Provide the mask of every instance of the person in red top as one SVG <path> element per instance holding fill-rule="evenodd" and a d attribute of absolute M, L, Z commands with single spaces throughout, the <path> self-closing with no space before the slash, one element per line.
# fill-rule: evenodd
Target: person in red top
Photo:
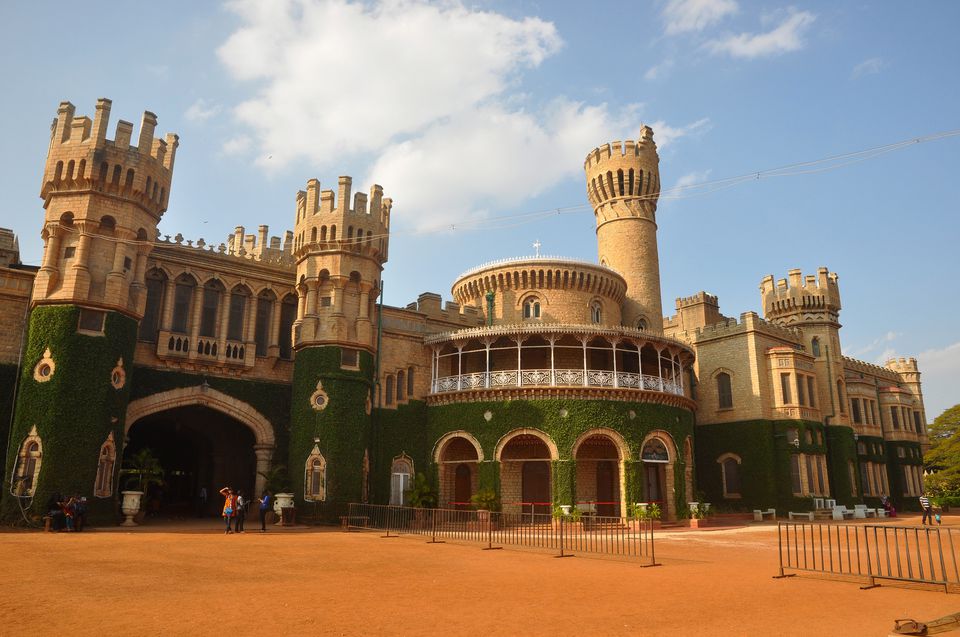
<path fill-rule="evenodd" d="M 237 500 L 236 495 L 231 487 L 224 487 L 218 492 L 225 497 L 225 501 L 222 514 L 225 521 L 225 534 L 228 534 L 232 532 L 231 525 L 233 519 L 237 512 Z"/>

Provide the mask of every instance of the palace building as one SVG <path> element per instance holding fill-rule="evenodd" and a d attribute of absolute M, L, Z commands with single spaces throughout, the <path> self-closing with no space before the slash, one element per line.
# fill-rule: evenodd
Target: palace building
<path fill-rule="evenodd" d="M 334 191 L 311 179 L 296 196 L 292 231 L 273 237 L 265 224 L 252 233 L 239 226 L 220 244 L 158 233 L 170 194 L 178 136 L 155 137 L 156 115 L 145 112 L 135 138 L 133 124 L 120 120 L 108 138 L 111 101 L 100 99 L 92 120 L 62 102 L 54 121 L 41 185 L 43 258 L 39 267 L 21 265 L 13 233 L 0 230 L 0 311 L 7 329 L 0 333 L 0 428 L 7 442 L 2 509 L 8 518 L 24 509 L 36 516 L 52 492 L 87 494 L 94 516 L 115 516 L 124 456 L 149 447 L 165 469 L 164 485 L 156 495 L 161 510 L 191 509 L 201 486 L 213 493 L 225 484 L 259 493 L 272 469 L 285 466 L 297 505 L 311 515 L 335 514 L 348 502 L 404 503 L 417 473 L 435 486 L 441 507 L 467 507 L 478 492 L 495 492 L 504 511 L 551 511 L 555 506 L 590 503 L 599 514 L 625 515 L 633 502 L 658 502 L 668 520 L 686 515 L 688 501 L 709 501 L 722 510 L 809 510 L 816 495 L 852 505 L 888 494 L 897 501 L 921 494 L 921 458 L 927 439 L 920 375 L 915 359 L 890 360 L 882 367 L 846 357 L 841 346 L 839 277 L 826 268 L 760 280 L 760 311 L 722 316 L 717 297 L 702 291 L 676 301 L 674 315 L 665 317 L 661 305 L 656 213 L 660 186 L 659 159 L 652 129 L 643 126 L 639 139 L 605 144 L 586 154 L 586 192 L 596 217 L 597 263 L 541 255 L 502 260 L 472 268 L 453 279 L 451 302 L 426 292 L 405 307 L 384 306 L 379 299 L 388 259 L 392 203 L 378 184 L 355 194 L 350 177 L 340 177 Z"/>

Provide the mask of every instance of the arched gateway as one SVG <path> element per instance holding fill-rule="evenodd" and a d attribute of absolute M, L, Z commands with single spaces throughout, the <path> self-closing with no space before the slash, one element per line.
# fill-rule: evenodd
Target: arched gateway
<path fill-rule="evenodd" d="M 250 405 L 224 393 L 204 385 L 174 389 L 131 401 L 127 408 L 125 424 L 125 435 L 129 436 L 131 429 L 137 422 L 165 412 L 181 413 L 186 409 L 206 408 L 227 417 L 248 429 L 248 435 L 241 438 L 241 445 L 244 437 L 248 442 L 252 437 L 252 451 L 255 456 L 255 477 L 252 477 L 255 495 L 261 493 L 264 487 L 264 478 L 260 473 L 268 471 L 275 448 L 275 437 L 273 427 L 265 417 Z M 194 428 L 203 430 L 204 424 L 203 419 L 193 418 L 202 421 Z M 211 426 L 215 425 L 215 419 L 211 419 Z"/>

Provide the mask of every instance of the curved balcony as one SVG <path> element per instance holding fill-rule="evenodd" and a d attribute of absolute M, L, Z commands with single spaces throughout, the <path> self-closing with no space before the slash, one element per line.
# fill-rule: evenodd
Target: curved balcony
<path fill-rule="evenodd" d="M 586 394 L 613 399 L 663 402 L 691 407 L 692 403 L 687 396 L 685 376 L 694 359 L 691 349 L 683 343 L 633 328 L 592 325 L 541 324 L 532 323 L 490 326 L 453 331 L 428 337 L 425 342 L 432 350 L 431 398 L 434 402 L 460 400 L 452 394 L 468 392 L 462 399 L 473 399 L 474 394 L 485 393 L 484 399 L 500 397 L 510 399 L 525 396 L 570 396 Z"/>

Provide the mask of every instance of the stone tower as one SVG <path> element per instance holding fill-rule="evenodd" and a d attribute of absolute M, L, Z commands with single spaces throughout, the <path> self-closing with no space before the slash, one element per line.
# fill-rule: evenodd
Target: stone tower
<path fill-rule="evenodd" d="M 594 208 L 597 226 L 598 254 L 600 263 L 614 269 L 626 279 L 628 287 L 622 310 L 623 324 L 662 334 L 663 327 L 657 241 L 656 209 L 660 190 L 659 159 L 651 128 L 643 126 L 639 140 L 616 141 L 597 148 L 587 155 L 584 165 L 589 199 Z"/>
<path fill-rule="evenodd" d="M 112 101 L 99 99 L 93 122 L 86 116 L 77 117 L 72 103 L 63 102 L 52 125 L 50 143 L 40 195 L 44 202 L 45 221 L 42 233 L 45 245 L 42 265 L 35 281 L 34 303 L 81 303 L 116 311 L 140 319 L 145 301 L 143 278 L 145 262 L 156 236 L 156 227 L 167 205 L 178 139 L 176 134 L 167 134 L 165 139 L 153 138 L 157 120 L 153 113 L 144 111 L 136 144 L 131 144 L 133 124 L 118 120 L 114 140 L 106 139 Z"/>
<path fill-rule="evenodd" d="M 348 501 L 359 501 L 362 493 L 364 458 L 370 442 L 370 418 L 376 347 L 376 299 L 380 293 L 382 268 L 387 259 L 391 200 L 383 197 L 382 187 L 374 184 L 368 195 L 356 193 L 351 201 L 351 177 L 339 177 L 338 192 L 321 189 L 317 179 L 309 180 L 306 190 L 297 194 L 293 253 L 296 263 L 298 314 L 294 326 L 295 365 L 289 466 L 294 473 L 294 484 L 302 485 L 297 494 L 307 501 L 321 501 L 332 507 L 331 513 Z M 296 471 L 302 466 L 305 480 L 298 481 Z M 324 468 L 322 474 L 313 468 L 316 462 Z M 315 484 L 322 478 L 322 490 Z"/>
<path fill-rule="evenodd" d="M 841 345 L 839 338 L 841 301 L 837 274 L 829 272 L 827 267 L 819 267 L 816 275 L 804 276 L 799 268 L 788 271 L 788 277 L 775 281 L 771 274 L 763 278 L 760 287 L 764 317 L 773 323 L 802 330 L 806 351 L 815 357 L 815 364 L 817 368 L 819 408 L 824 417 L 834 412 L 829 424 L 846 424 L 850 422 L 847 406 L 847 398 L 843 380 L 844 376 Z"/>
<path fill-rule="evenodd" d="M 113 140 L 106 138 L 111 100 L 99 99 L 94 118 L 76 116 L 73 104 L 63 101 L 53 122 L 41 190 L 45 218 L 42 233 L 44 248 L 42 264 L 35 280 L 27 339 L 6 466 L 30 449 L 38 459 L 35 478 L 20 477 L 11 490 L 21 496 L 19 500 L 4 489 L 3 511 L 8 515 L 28 501 L 43 503 L 53 491 L 88 495 L 91 517 L 112 517 L 117 484 L 137 327 L 145 306 L 144 266 L 156 236 L 156 227 L 167 205 L 178 137 L 154 138 L 157 117 L 145 111 L 136 141 L 132 145 L 133 124 L 119 120 Z"/>

